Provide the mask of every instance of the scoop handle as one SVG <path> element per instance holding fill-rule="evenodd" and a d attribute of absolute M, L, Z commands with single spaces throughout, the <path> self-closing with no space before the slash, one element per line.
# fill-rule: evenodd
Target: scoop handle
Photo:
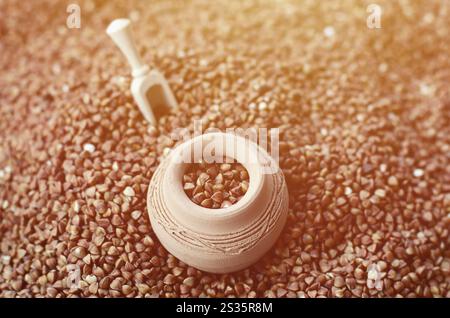
<path fill-rule="evenodd" d="M 141 76 L 147 73 L 149 69 L 148 66 L 143 63 L 139 55 L 132 37 L 131 32 L 131 24 L 129 19 L 121 18 L 112 21 L 105 32 L 111 37 L 113 41 L 120 49 L 127 59 L 132 69 L 132 76 L 135 77 Z"/>

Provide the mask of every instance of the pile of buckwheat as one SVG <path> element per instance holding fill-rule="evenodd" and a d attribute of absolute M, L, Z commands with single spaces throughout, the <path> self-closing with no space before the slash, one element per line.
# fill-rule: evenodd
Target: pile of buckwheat
<path fill-rule="evenodd" d="M 81 29 L 68 29 L 66 2 L 29 1 L 25 4 L 10 0 L 0 3 L 0 297 L 201 297 L 450 297 L 449 215 L 450 211 L 450 41 L 450 9 L 443 1 L 376 1 L 382 8 L 381 29 L 367 27 L 369 1 L 166 1 L 80 1 Z M 166 252 L 151 229 L 146 207 L 146 190 L 157 165 L 177 143 L 170 134 L 178 128 L 192 129 L 193 121 L 202 119 L 204 128 L 253 127 L 280 128 L 280 164 L 287 181 L 290 199 L 288 220 L 282 234 L 270 253 L 250 268 L 232 274 L 214 275 L 191 268 Z M 147 125 L 130 95 L 130 70 L 123 56 L 104 32 L 109 22 L 118 17 L 129 17 L 133 23 L 135 39 L 145 62 L 165 73 L 181 107 L 161 119 L 157 127 Z"/>
<path fill-rule="evenodd" d="M 193 163 L 189 165 L 183 176 L 183 188 L 185 192 L 192 201 L 202 207 L 216 209 L 228 207 L 238 202 L 245 194 L 249 187 L 249 174 L 245 167 L 241 164 L 229 159 L 219 163 Z"/>

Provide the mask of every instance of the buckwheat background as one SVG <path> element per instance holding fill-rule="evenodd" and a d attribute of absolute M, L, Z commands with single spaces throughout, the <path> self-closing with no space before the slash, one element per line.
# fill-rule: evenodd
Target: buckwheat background
<path fill-rule="evenodd" d="M 141 296 L 338 297 L 450 296 L 449 224 L 450 202 L 450 64 L 449 57 L 450 5 L 448 1 L 376 1 L 383 9 L 381 30 L 366 27 L 367 1 L 123 1 L 81 1 L 81 29 L 69 29 L 66 25 L 66 1 L 0 1 L 0 297 Z M 147 186 L 161 158 L 175 145 L 168 135 L 177 127 L 191 127 L 194 119 L 203 119 L 205 127 L 280 127 L 280 163 L 288 183 L 290 207 L 287 225 L 273 250 L 252 268 L 228 275 L 211 275 L 182 264 L 162 248 L 149 225 L 145 198 Z M 160 121 L 158 127 L 147 126 L 129 94 L 130 75 L 127 62 L 103 30 L 116 17 L 132 18 L 135 38 L 145 61 L 165 73 L 181 107 Z M 68 278 L 72 268 L 80 268 L 81 281 L 75 287 Z"/>

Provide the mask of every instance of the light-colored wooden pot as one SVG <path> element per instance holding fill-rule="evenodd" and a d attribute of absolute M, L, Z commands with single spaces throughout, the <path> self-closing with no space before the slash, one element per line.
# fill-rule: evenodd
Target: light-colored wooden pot
<path fill-rule="evenodd" d="M 246 268 L 258 260 L 272 247 L 282 230 L 286 221 L 288 206 L 288 194 L 284 177 L 276 162 L 263 149 L 247 139 L 229 133 L 209 133 L 194 138 L 178 146 L 165 158 L 156 171 L 149 186 L 147 202 L 149 215 L 153 229 L 163 246 L 172 254 L 185 263 L 202 270 L 215 273 L 226 273 Z M 202 157 L 201 149 L 209 149 L 213 147 L 217 158 L 230 157 L 235 159 L 245 166 L 250 176 L 249 189 L 242 199 L 235 204 L 221 209 L 208 209 L 193 203 L 184 192 L 181 179 L 189 162 L 194 162 Z M 267 162 L 273 169 L 267 169 Z M 265 166 L 259 162 L 266 162 Z M 255 158 L 260 158 L 257 163 Z M 267 172 L 274 169 L 273 173 Z"/>

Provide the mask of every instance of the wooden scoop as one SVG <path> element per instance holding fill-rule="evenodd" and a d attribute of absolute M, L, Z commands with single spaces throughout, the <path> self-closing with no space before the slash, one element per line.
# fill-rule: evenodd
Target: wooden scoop
<path fill-rule="evenodd" d="M 158 70 L 154 69 L 150 71 L 149 66 L 143 63 L 138 53 L 131 35 L 130 20 L 126 19 L 116 19 L 109 24 L 106 32 L 120 49 L 127 59 L 132 69 L 132 73 L 133 79 L 131 85 L 131 92 L 137 104 L 145 119 L 155 126 L 159 117 L 169 112 L 171 108 L 178 108 L 177 102 L 164 76 Z"/>

